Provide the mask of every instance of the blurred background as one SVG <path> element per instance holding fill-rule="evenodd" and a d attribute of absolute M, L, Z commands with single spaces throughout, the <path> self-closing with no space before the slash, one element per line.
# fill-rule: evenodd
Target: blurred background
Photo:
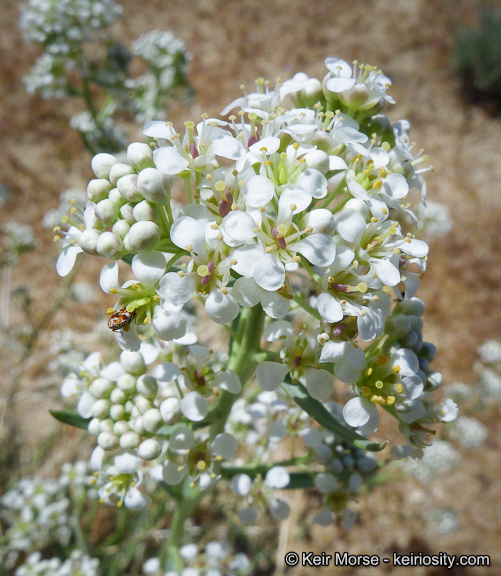
<path fill-rule="evenodd" d="M 479 28 L 481 3 L 474 0 L 271 0 L 166 0 L 122 1 L 123 16 L 113 30 L 125 45 L 152 29 L 169 30 L 184 41 L 192 58 L 188 70 L 193 97 L 170 104 L 168 118 L 178 127 L 187 119 L 198 121 L 202 113 L 216 116 L 227 103 L 239 96 L 241 83 L 253 92 L 255 78 L 285 79 L 300 71 L 322 79 L 325 56 L 377 65 L 393 82 L 390 93 L 398 103 L 385 111 L 392 121 L 404 118 L 411 122 L 411 138 L 428 154 L 435 171 L 426 174 L 429 201 L 442 203 L 449 211 L 452 227 L 447 233 L 427 238 L 431 246 L 428 269 L 418 294 L 426 303 L 424 338 L 438 346 L 434 369 L 443 373 L 446 384 L 464 383 L 472 389 L 472 400 L 461 407 L 489 432 L 483 442 L 461 442 L 461 432 L 456 433 L 454 459 L 436 452 L 435 472 L 417 478 L 401 473 L 353 505 L 359 515 L 353 528 L 311 526 L 303 521 L 307 509 L 320 505 L 313 495 L 290 498 L 294 513 L 278 530 L 277 574 L 286 572 L 280 561 L 286 550 L 364 554 L 416 553 L 491 554 L 491 568 L 376 568 L 344 568 L 342 574 L 409 574 L 435 576 L 452 573 L 463 576 L 496 572 L 501 569 L 501 521 L 500 403 L 476 401 L 482 370 L 477 348 L 486 341 L 501 338 L 501 252 L 499 241 L 501 214 L 501 175 L 499 95 L 495 90 L 480 91 L 473 73 L 455 74 L 464 62 L 454 53 L 462 30 Z M 68 127 L 69 119 L 82 108 L 80 102 L 51 100 L 27 94 L 23 81 L 41 50 L 36 44 L 24 42 L 19 27 L 19 5 L 9 0 L 0 0 L 0 155 L 1 229 L 4 249 L 0 314 L 3 382 L 0 393 L 0 457 L 1 480 L 6 486 L 10 473 L 49 476 L 65 461 L 90 448 L 79 431 L 57 424 L 47 409 L 61 407 L 60 384 L 50 363 L 65 345 L 68 353 L 74 345 L 64 340 L 64 329 L 74 330 L 79 347 L 92 351 L 105 337 L 105 310 L 114 303 L 98 289 L 99 259 L 87 259 L 75 279 L 81 295 L 60 291 L 61 281 L 54 270 L 59 248 L 52 241 L 53 233 L 42 224 L 43 215 L 59 206 L 61 192 L 69 189 L 84 190 L 91 175 L 90 158 L 77 133 Z M 18 256 L 15 267 L 4 264 L 9 226 L 31 225 L 36 249 Z M 501 25 L 493 43 L 474 62 L 477 69 L 501 42 Z M 126 120 L 128 139 L 141 141 L 141 126 Z M 61 297 L 63 305 L 52 314 L 53 299 Z M 292 575 L 309 574 L 309 570 L 298 568 L 286 571 Z M 482 6 L 501 11 L 499 1 Z M 316 574 L 332 573 L 333 568 L 317 568 Z"/>

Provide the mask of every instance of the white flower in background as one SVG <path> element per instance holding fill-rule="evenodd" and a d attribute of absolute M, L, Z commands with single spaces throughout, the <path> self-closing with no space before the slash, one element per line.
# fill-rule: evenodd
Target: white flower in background
<path fill-rule="evenodd" d="M 240 474 L 233 477 L 230 482 L 230 489 L 241 497 L 246 499 L 249 505 L 239 511 L 239 518 L 245 524 L 251 524 L 255 522 L 259 508 L 267 507 L 269 511 L 275 520 L 280 521 L 287 519 L 290 513 L 290 508 L 285 500 L 275 497 L 275 490 L 285 488 L 289 483 L 290 478 L 286 468 L 279 466 L 275 466 L 267 472 L 265 478 L 259 477 L 253 480 L 247 474 Z"/>
<path fill-rule="evenodd" d="M 191 429 L 185 426 L 180 426 L 170 436 L 167 458 L 163 471 L 163 478 L 168 484 L 177 485 L 188 475 L 193 482 L 199 480 L 202 489 L 217 479 L 217 475 L 214 470 L 215 463 L 233 459 L 237 448 L 237 441 L 231 434 L 224 432 L 217 435 L 211 442 L 197 438 Z"/>

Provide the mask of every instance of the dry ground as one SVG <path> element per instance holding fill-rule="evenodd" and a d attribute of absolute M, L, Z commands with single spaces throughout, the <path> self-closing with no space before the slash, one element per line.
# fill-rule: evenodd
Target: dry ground
<path fill-rule="evenodd" d="M 501 211 L 500 121 L 487 117 L 481 110 L 465 109 L 451 75 L 450 59 L 454 27 L 474 21 L 474 0 L 183 0 L 137 2 L 124 0 L 124 17 L 117 29 L 126 44 L 149 29 L 170 29 L 185 40 L 193 56 L 189 77 L 198 94 L 194 105 L 174 107 L 171 118 L 178 125 L 187 118 L 197 119 L 203 111 L 216 115 L 226 103 L 238 95 L 241 82 L 250 87 L 256 77 L 285 78 L 302 69 L 311 76 L 323 75 L 323 60 L 327 55 L 376 64 L 394 81 L 391 93 L 398 103 L 390 113 L 391 119 L 406 118 L 412 123 L 412 138 L 429 153 L 436 171 L 428 177 L 429 197 L 449 206 L 455 226 L 446 237 L 432 243 L 429 269 L 419 295 L 427 302 L 425 335 L 439 347 L 435 367 L 443 372 L 447 382 L 475 383 L 476 347 L 488 338 L 501 338 L 501 253 L 498 233 Z M 499 412 L 477 415 L 489 428 L 491 434 L 483 448 L 467 454 L 456 469 L 422 487 L 411 481 L 401 481 L 384 487 L 358 503 L 359 519 L 354 529 L 348 533 L 336 528 L 313 528 L 305 538 L 296 540 L 302 511 L 310 505 L 305 497 L 296 507 L 294 517 L 282 534 L 283 550 L 347 551 L 357 553 L 390 555 L 392 551 L 462 554 L 491 554 L 491 569 L 455 569 L 454 575 L 501 574 L 500 523 L 501 480 Z M 91 175 L 89 157 L 66 124 L 74 106 L 26 97 L 21 79 L 37 55 L 36 49 L 23 44 L 17 29 L 18 7 L 12 0 L 0 0 L 0 129 L 1 133 L 0 182 L 12 190 L 15 198 L 2 208 L 1 220 L 26 222 L 34 226 L 41 244 L 36 253 L 23 257 L 13 276 L 13 286 L 31 284 L 35 319 L 43 316 L 59 283 L 53 266 L 56 255 L 50 236 L 39 224 L 40 215 L 57 205 L 61 190 L 85 186 Z M 9 413 L 22 421 L 18 434 L 23 462 L 29 461 L 30 451 L 54 426 L 45 411 L 49 400 L 31 391 L 46 377 L 45 364 L 49 354 L 42 341 L 25 375 L 15 406 L 9 406 Z M 435 507 L 450 508 L 460 516 L 460 530 L 451 535 L 437 534 L 424 527 L 423 515 Z M 83 307 L 77 317 L 61 313 L 50 324 L 51 329 L 71 324 L 85 333 L 110 303 L 104 299 L 97 305 Z M 391 571 L 384 568 L 318 569 L 315 574 L 341 573 L 377 576 Z M 440 569 L 399 568 L 390 573 L 439 576 L 447 572 Z M 99 263 L 91 263 L 84 271 L 91 282 L 96 281 Z M 64 433 L 68 450 L 79 442 L 74 434 Z M 11 319 L 14 325 L 21 315 L 14 300 Z M 9 382 L 9 357 L 5 357 L 5 381 Z M 298 568 L 287 573 L 295 575 L 312 573 Z"/>

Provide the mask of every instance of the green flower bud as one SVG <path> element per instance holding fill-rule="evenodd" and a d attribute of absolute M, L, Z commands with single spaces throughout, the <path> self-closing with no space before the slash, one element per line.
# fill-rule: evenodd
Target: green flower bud
<path fill-rule="evenodd" d="M 128 450 L 137 448 L 140 443 L 140 437 L 137 433 L 132 431 L 128 431 L 123 434 L 120 438 L 120 447 Z"/>
<path fill-rule="evenodd" d="M 104 450 L 113 450 L 117 448 L 119 444 L 118 438 L 114 433 L 110 432 L 103 432 L 98 435 L 97 440 L 98 445 Z"/>
<path fill-rule="evenodd" d="M 140 192 L 145 199 L 157 204 L 164 204 L 169 201 L 170 190 L 167 176 L 155 168 L 146 168 L 139 173 L 137 185 Z"/>
<path fill-rule="evenodd" d="M 138 178 L 137 174 L 129 174 L 121 177 L 117 182 L 117 187 L 119 191 L 123 198 L 130 202 L 137 202 L 143 199 L 143 197 L 138 189 Z"/>
<path fill-rule="evenodd" d="M 98 378 L 93 381 L 88 390 L 95 398 L 109 398 L 114 387 L 114 383 L 104 378 Z"/>
<path fill-rule="evenodd" d="M 150 221 L 143 221 L 133 224 L 127 236 L 131 248 L 136 252 L 146 252 L 155 250 L 157 248 L 161 238 L 161 231 L 158 225 Z"/>
<path fill-rule="evenodd" d="M 137 449 L 137 455 L 141 458 L 145 460 L 153 460 L 158 457 L 161 453 L 161 444 L 155 439 L 151 438 L 146 440 L 141 443 Z"/>
<path fill-rule="evenodd" d="M 121 220 L 116 221 L 112 228 L 112 232 L 118 236 L 123 239 L 129 231 L 131 226 L 131 224 L 125 220 Z"/>
<path fill-rule="evenodd" d="M 148 167 L 154 167 L 153 159 L 153 155 L 152 150 L 149 145 L 144 143 L 134 142 L 129 145 L 127 149 L 127 161 L 135 170 L 139 171 L 144 169 Z"/>
<path fill-rule="evenodd" d="M 97 203 L 95 211 L 96 218 L 102 222 L 107 226 L 114 224 L 118 216 L 119 207 L 109 199 L 105 199 Z"/>
<path fill-rule="evenodd" d="M 97 248 L 97 243 L 99 239 L 101 234 L 99 230 L 93 229 L 83 231 L 78 239 L 78 243 L 84 252 L 97 256 L 98 255 Z"/>
<path fill-rule="evenodd" d="M 108 197 L 109 192 L 113 187 L 111 183 L 106 179 L 93 179 L 88 183 L 87 190 L 87 196 L 89 200 L 96 203 Z"/>
<path fill-rule="evenodd" d="M 94 156 L 91 162 L 91 167 L 96 177 L 101 179 L 104 178 L 109 179 L 110 171 L 113 165 L 117 164 L 118 160 L 113 155 L 105 153 L 101 153 Z"/>
<path fill-rule="evenodd" d="M 116 235 L 111 232 L 103 232 L 100 236 L 98 240 L 96 249 L 98 254 L 103 257 L 113 260 L 118 260 L 123 256 L 124 252 L 124 248 L 122 239 Z"/>
<path fill-rule="evenodd" d="M 141 353 L 128 351 L 123 351 L 120 356 L 120 362 L 122 366 L 125 371 L 136 376 L 140 376 L 146 372 L 146 367 L 144 359 Z"/>
<path fill-rule="evenodd" d="M 129 164 L 121 163 L 117 163 L 111 167 L 109 179 L 111 183 L 115 186 L 120 178 L 128 174 L 134 173 L 133 168 Z"/>
<path fill-rule="evenodd" d="M 148 399 L 155 399 L 158 389 L 158 385 L 156 379 L 150 375 L 145 374 L 140 376 L 137 380 L 136 387 L 138 392 Z"/>
<path fill-rule="evenodd" d="M 152 205 L 148 200 L 144 200 L 136 205 L 133 210 L 133 215 L 136 221 L 153 221 L 157 219 L 157 211 L 154 205 Z"/>

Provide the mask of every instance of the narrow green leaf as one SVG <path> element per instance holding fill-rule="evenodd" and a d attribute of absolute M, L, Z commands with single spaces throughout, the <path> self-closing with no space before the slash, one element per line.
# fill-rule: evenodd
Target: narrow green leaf
<path fill-rule="evenodd" d="M 88 429 L 88 425 L 91 419 L 90 418 L 86 419 L 79 415 L 78 412 L 69 410 L 49 410 L 50 414 L 57 420 L 61 422 L 80 429 L 86 430 Z"/>
<path fill-rule="evenodd" d="M 299 406 L 313 419 L 325 428 L 333 432 L 340 438 L 355 445 L 356 446 L 365 450 L 374 452 L 381 451 L 386 445 L 386 443 L 376 443 L 355 432 L 351 428 L 343 426 L 337 419 L 335 419 L 323 404 L 310 396 L 305 387 L 301 383 L 293 384 L 289 381 L 282 383 L 282 387 L 285 391 L 294 401 Z"/>

